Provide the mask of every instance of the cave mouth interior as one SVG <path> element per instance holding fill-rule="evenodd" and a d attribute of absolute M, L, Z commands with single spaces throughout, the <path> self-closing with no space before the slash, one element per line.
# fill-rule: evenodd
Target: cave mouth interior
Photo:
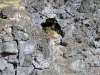
<path fill-rule="evenodd" d="M 46 19 L 46 22 L 41 24 L 42 28 L 45 32 L 55 31 L 56 32 L 62 36 L 64 36 L 64 33 L 61 29 L 60 25 L 58 24 L 56 19 L 54 18 L 50 18 Z"/>

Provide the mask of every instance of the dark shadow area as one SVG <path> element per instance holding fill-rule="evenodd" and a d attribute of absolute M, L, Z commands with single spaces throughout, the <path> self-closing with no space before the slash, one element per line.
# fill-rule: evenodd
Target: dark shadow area
<path fill-rule="evenodd" d="M 5 52 L 1 53 L 2 57 L 5 57 L 11 55 L 16 55 L 16 53 L 10 53 Z"/>
<path fill-rule="evenodd" d="M 8 15 L 3 14 L 2 10 L 0 13 L 0 18 L 5 19 L 9 18 L 6 16 Z"/>
<path fill-rule="evenodd" d="M 67 2 L 69 0 L 64 0 L 64 2 Z"/>
<path fill-rule="evenodd" d="M 15 69 L 17 68 L 17 63 L 15 62 L 13 63 L 12 63 Z"/>
<path fill-rule="evenodd" d="M 65 46 L 69 45 L 68 44 L 64 42 L 62 42 L 61 40 L 60 45 Z"/>
<path fill-rule="evenodd" d="M 46 22 L 41 24 L 42 27 L 44 31 L 45 31 L 49 30 L 47 29 L 55 31 L 63 37 L 64 37 L 64 33 L 61 29 L 60 25 L 58 24 L 56 19 L 54 18 L 50 18 L 45 20 L 47 21 Z"/>
<path fill-rule="evenodd" d="M 9 18 L 6 16 L 8 15 L 3 14 L 2 10 L 0 13 L 0 18 L 5 19 Z"/>
<path fill-rule="evenodd" d="M 74 18 L 74 22 L 76 23 L 80 21 L 80 18 Z"/>
<path fill-rule="evenodd" d="M 96 41 L 100 41 L 100 37 L 96 37 L 95 40 Z"/>

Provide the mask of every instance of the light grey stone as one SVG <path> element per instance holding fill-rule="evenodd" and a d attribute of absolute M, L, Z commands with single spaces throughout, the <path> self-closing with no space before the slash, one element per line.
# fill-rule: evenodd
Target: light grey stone
<path fill-rule="evenodd" d="M 19 62 L 20 66 L 23 66 L 25 57 L 24 55 L 24 51 L 23 48 L 25 47 L 21 46 L 26 42 L 20 41 L 18 43 L 18 49 L 20 50 L 19 53 Z"/>
<path fill-rule="evenodd" d="M 12 32 L 12 28 L 8 26 L 11 26 L 9 25 L 4 26 L 7 27 L 3 30 L 7 32 L 5 33 L 11 34 Z"/>
<path fill-rule="evenodd" d="M 14 66 L 12 64 L 8 64 L 6 69 L 4 70 L 6 71 L 3 71 L 2 75 L 15 75 L 15 73 Z"/>
<path fill-rule="evenodd" d="M 61 73 L 62 69 L 61 71 L 61 66 L 56 63 L 52 63 L 53 69 L 54 70 L 58 72 L 59 73 Z"/>
<path fill-rule="evenodd" d="M 93 66 L 100 67 L 100 59 L 94 59 L 92 65 Z"/>
<path fill-rule="evenodd" d="M 2 42 L 0 45 L 0 53 L 2 53 Z"/>
<path fill-rule="evenodd" d="M 32 65 L 32 59 L 31 55 L 25 55 L 24 63 L 23 66 L 28 67 Z"/>
<path fill-rule="evenodd" d="M 15 35 L 15 39 L 20 40 L 28 40 L 29 39 L 29 35 L 28 34 L 21 31 L 16 31 Z"/>
<path fill-rule="evenodd" d="M 6 58 L 8 62 L 11 63 L 18 63 L 17 55 L 10 55 Z M 9 59 L 7 59 L 7 58 L 8 58 Z"/>
<path fill-rule="evenodd" d="M 3 43 L 2 47 L 1 52 L 14 53 L 18 53 L 17 44 L 15 41 L 10 41 L 12 42 L 7 42 Z"/>
<path fill-rule="evenodd" d="M 11 36 L 5 35 L 3 41 L 8 42 L 13 41 L 13 37 Z"/>
<path fill-rule="evenodd" d="M 32 58 L 33 59 L 32 62 L 35 68 L 38 69 L 44 69 L 50 67 L 50 62 L 49 64 L 48 60 L 43 59 L 43 55 L 41 54 L 37 54 L 37 56 Z"/>
<path fill-rule="evenodd" d="M 27 75 L 31 74 L 32 70 L 33 72 L 34 67 L 30 66 L 32 67 L 22 67 L 18 66 L 17 69 L 17 75 Z"/>
<path fill-rule="evenodd" d="M 44 70 L 35 69 L 35 74 L 37 75 L 41 75 L 43 71 Z"/>
<path fill-rule="evenodd" d="M 60 75 L 55 72 L 51 70 L 52 71 L 45 71 L 41 74 L 44 75 Z"/>
<path fill-rule="evenodd" d="M 98 49 L 91 49 L 92 53 L 96 55 L 96 54 L 100 54 L 100 48 L 96 48 Z"/>
<path fill-rule="evenodd" d="M 0 39 L 0 43 L 2 43 L 2 39 Z"/>
<path fill-rule="evenodd" d="M 100 34 L 100 27 L 98 23 L 98 31 Z"/>
<path fill-rule="evenodd" d="M 90 23 L 90 21 L 91 20 L 87 19 L 83 21 L 83 24 L 88 25 L 89 27 Z"/>
<path fill-rule="evenodd" d="M 46 16 L 47 17 L 51 18 L 55 18 L 56 17 L 56 13 L 55 15 L 53 8 L 49 3 L 47 6 L 47 8 L 46 6 L 42 12 L 42 14 Z"/>
<path fill-rule="evenodd" d="M 13 28 L 13 33 L 14 39 L 19 40 L 28 40 L 29 38 L 29 34 L 27 33 L 26 32 L 25 26 L 18 25 L 14 25 Z M 28 22 L 25 23 L 28 24 Z M 29 28 L 28 26 L 27 28 Z M 27 20 L 26 19 L 26 21 L 27 21 Z"/>
<path fill-rule="evenodd" d="M 100 48 L 100 42 L 96 41 L 94 41 L 94 45 L 98 48 Z"/>
<path fill-rule="evenodd" d="M 4 58 L 0 58 L 0 70 L 2 71 L 8 66 L 7 63 L 7 62 Z"/>
<path fill-rule="evenodd" d="M 31 54 L 35 51 L 33 50 L 36 50 L 36 46 L 37 44 L 36 40 L 29 40 L 27 41 L 19 41 L 18 48 L 22 53 L 23 51 L 23 54 Z"/>
<path fill-rule="evenodd" d="M 37 42 L 34 40 L 31 40 L 27 41 L 19 41 L 18 44 L 19 54 L 19 58 L 20 66 L 30 66 L 28 65 L 31 64 L 31 57 L 28 59 L 25 58 L 25 55 L 28 54 L 34 54 L 32 53 L 36 50 L 36 46 Z M 26 60 L 27 60 L 27 61 L 26 62 Z M 26 64 L 27 65 L 25 65 L 25 64 Z"/>
<path fill-rule="evenodd" d="M 99 39 L 100 33 L 100 25 L 99 27 L 100 21 L 99 23 L 100 17 L 100 1 L 98 0 L 48 0 L 21 0 L 18 11 L 11 6 L 0 9 L 0 11 L 1 11 L 5 12 L 3 13 L 8 16 L 8 19 L 4 20 L 0 20 L 0 75 L 99 75 L 100 65 L 100 50 L 99 52 L 100 44 L 100 37 Z M 65 33 L 64 37 L 56 36 L 58 37 L 51 37 L 46 35 L 42 29 L 41 23 L 43 23 L 49 18 L 55 18 L 61 27 L 62 31 L 66 32 Z M 78 22 L 74 22 L 77 17 L 79 20 Z M 20 9 L 22 7 L 25 9 Z M 17 49 L 17 45 L 18 43 L 18 47 Z M 98 37 L 97 39 L 95 38 Z"/>
<path fill-rule="evenodd" d="M 82 60 L 77 60 L 71 63 L 71 70 L 72 70 L 76 72 L 78 71 L 79 72 L 83 70 L 84 68 L 85 70 L 85 62 Z"/>
<path fill-rule="evenodd" d="M 42 69 L 49 68 L 50 65 L 49 62 L 45 61 L 40 61 L 42 62 L 38 63 L 34 61 L 33 60 L 33 65 L 34 65 L 36 69 Z"/>

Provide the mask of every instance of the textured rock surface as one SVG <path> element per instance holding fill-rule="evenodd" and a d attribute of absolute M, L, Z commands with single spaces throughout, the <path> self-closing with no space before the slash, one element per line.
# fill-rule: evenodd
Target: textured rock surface
<path fill-rule="evenodd" d="M 21 0 L 11 1 L 1 0 L 0 3 L 0 75 L 100 75 L 100 1 L 98 0 L 46 0 Z M 59 27 L 54 29 L 45 31 L 45 28 L 43 31 L 43 28 L 41 24 L 46 22 L 47 18 L 48 20 L 50 18 L 55 18 L 55 19 L 59 25 Z M 60 33 L 59 35 L 60 31 L 64 31 L 64 35 L 63 37 Z M 7 19 L 2 17 L 7 16 Z M 48 29 L 50 28 L 46 27 L 44 27 Z"/>

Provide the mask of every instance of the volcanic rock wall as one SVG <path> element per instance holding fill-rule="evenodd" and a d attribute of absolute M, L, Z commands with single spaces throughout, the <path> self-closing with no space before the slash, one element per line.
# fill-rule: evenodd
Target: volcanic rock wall
<path fill-rule="evenodd" d="M 23 0 L 19 1 L 19 0 L 14 1 L 14 0 L 10 1 L 10 0 L 7 3 L 7 0 L 1 0 L 0 3 L 0 14 L 0 75 L 100 75 L 100 21 L 99 23 L 100 17 L 100 1 L 98 0 Z M 41 25 L 47 21 L 47 19 L 54 19 L 56 20 L 60 27 L 56 31 L 49 28 L 45 31 Z M 61 36 L 57 31 L 63 31 L 64 35 L 65 36 Z M 50 24 L 52 24 L 51 22 L 50 20 Z M 6 15 L 6 18 L 2 18 L 5 17 Z"/>

